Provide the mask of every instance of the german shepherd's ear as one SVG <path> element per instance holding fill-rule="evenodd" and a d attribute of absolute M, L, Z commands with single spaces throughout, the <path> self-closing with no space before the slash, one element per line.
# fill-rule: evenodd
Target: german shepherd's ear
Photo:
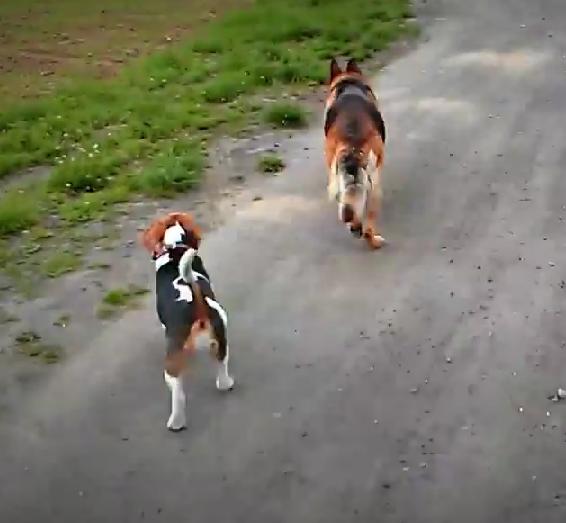
<path fill-rule="evenodd" d="M 335 58 L 332 58 L 330 64 L 330 71 L 329 84 L 339 75 L 343 73 Z"/>
<path fill-rule="evenodd" d="M 362 72 L 357 63 L 355 59 L 350 59 L 347 63 L 346 68 L 346 72 L 351 73 L 362 74 Z"/>

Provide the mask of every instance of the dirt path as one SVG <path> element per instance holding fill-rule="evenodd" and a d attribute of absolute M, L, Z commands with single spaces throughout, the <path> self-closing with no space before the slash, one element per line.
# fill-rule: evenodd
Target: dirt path
<path fill-rule="evenodd" d="M 205 240 L 204 256 L 218 292 L 230 313 L 234 374 L 240 386 L 228 397 L 215 393 L 212 369 L 205 357 L 195 361 L 188 383 L 190 429 L 174 436 L 164 429 L 168 399 L 161 377 L 161 334 L 151 303 L 83 339 L 84 351 L 56 370 L 33 394 L 21 394 L 14 410 L 0 418 L 0 519 L 12 523 L 39 521 L 149 521 L 320 522 L 369 521 L 420 523 L 563 522 L 566 518 L 566 481 L 563 474 L 566 407 L 545 397 L 566 381 L 565 323 L 563 313 L 566 254 L 563 99 L 566 70 L 566 11 L 560 0 L 430 1 L 421 9 L 427 23 L 427 40 L 414 52 L 386 68 L 377 85 L 389 129 L 384 233 L 392 244 L 380 253 L 369 253 L 335 224 L 335 209 L 324 201 L 320 129 L 293 138 L 285 175 L 264 183 L 259 201 L 244 191 L 234 214 Z M 132 270 L 149 273 L 145 257 L 131 257 Z"/>

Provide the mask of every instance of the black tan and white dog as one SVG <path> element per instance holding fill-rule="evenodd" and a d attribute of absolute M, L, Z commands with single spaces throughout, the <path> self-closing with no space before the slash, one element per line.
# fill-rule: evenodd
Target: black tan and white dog
<path fill-rule="evenodd" d="M 156 220 L 142 233 L 141 240 L 146 249 L 151 253 L 155 262 L 156 276 L 157 314 L 164 328 L 167 343 L 164 374 L 165 381 L 171 393 L 171 412 L 166 427 L 174 432 L 186 427 L 186 400 L 183 384 L 183 375 L 188 355 L 195 350 L 200 337 L 207 337 L 210 350 L 217 361 L 218 367 L 216 381 L 217 389 L 223 391 L 231 390 L 235 382 L 228 372 L 229 350 L 227 339 L 227 316 L 225 311 L 217 301 L 211 285 L 209 276 L 200 257 L 197 252 L 202 238 L 200 229 L 189 214 L 175 212 Z"/>
<path fill-rule="evenodd" d="M 328 172 L 328 193 L 330 199 L 336 199 L 339 204 L 339 219 L 348 225 L 353 235 L 364 238 L 370 247 L 375 249 L 381 247 L 385 241 L 378 231 L 377 224 L 379 217 L 381 202 L 380 170 L 383 164 L 385 135 L 385 127 L 378 105 L 376 96 L 354 60 L 348 60 L 345 70 L 341 69 L 336 60 L 332 59 L 330 67 L 329 89 L 326 100 L 324 129 L 325 135 L 325 153 Z"/>

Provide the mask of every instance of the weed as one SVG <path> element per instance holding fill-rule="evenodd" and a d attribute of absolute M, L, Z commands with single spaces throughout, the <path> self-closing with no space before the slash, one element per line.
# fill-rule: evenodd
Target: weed
<path fill-rule="evenodd" d="M 293 103 L 285 102 L 279 102 L 273 104 L 266 109 L 264 113 L 264 121 L 269 124 L 275 127 L 286 128 L 297 128 L 304 127 L 307 123 L 307 118 L 306 113 L 301 106 Z"/>
<path fill-rule="evenodd" d="M 53 325 L 56 326 L 60 327 L 65 328 L 69 325 L 71 318 L 72 317 L 68 314 L 63 314 L 53 322 Z"/>
<path fill-rule="evenodd" d="M 233 101 L 238 95 L 245 91 L 245 86 L 248 81 L 246 73 L 236 72 L 237 73 L 227 74 L 218 77 L 204 85 L 203 90 L 203 96 L 206 101 L 212 103 L 224 103 Z"/>
<path fill-rule="evenodd" d="M 41 338 L 41 336 L 34 331 L 24 331 L 17 335 L 15 339 L 16 343 L 20 344 L 27 343 L 33 343 L 38 342 Z"/>
<path fill-rule="evenodd" d="M 111 213 L 114 204 L 124 202 L 128 200 L 129 188 L 125 185 L 118 185 L 93 193 L 84 194 L 76 198 L 62 202 L 59 207 L 59 213 L 62 219 L 69 225 L 90 221 L 96 219 L 101 220 Z"/>
<path fill-rule="evenodd" d="M 200 180 L 204 166 L 204 159 L 200 148 L 193 144 L 176 143 L 158 155 L 132 179 L 132 185 L 143 194 L 154 196 L 167 196 L 177 192 L 182 192 L 196 186 Z"/>
<path fill-rule="evenodd" d="M 32 331 L 26 331 L 28 332 L 23 332 L 15 338 L 15 340 L 18 352 L 32 358 L 36 358 L 38 357 L 47 364 L 57 363 L 63 355 L 63 349 L 59 345 L 45 344 L 41 341 L 41 337 L 36 333 Z"/>
<path fill-rule="evenodd" d="M 0 199 L 0 237 L 9 235 L 27 229 L 39 222 L 41 215 L 41 209 L 38 205 L 38 198 L 34 191 L 27 191 L 20 189 L 18 190 L 14 189 L 4 194 Z"/>
<path fill-rule="evenodd" d="M 8 312 L 5 308 L 1 307 L 0 308 L 0 325 L 5 324 L 11 323 L 20 321 L 18 317 Z"/>
<path fill-rule="evenodd" d="M 42 347 L 40 356 L 44 363 L 49 364 L 53 364 L 58 362 L 61 358 L 63 354 L 63 348 L 57 345 L 47 345 Z"/>
<path fill-rule="evenodd" d="M 18 345 L 18 351 L 23 354 L 30 357 L 35 357 L 39 356 L 42 352 L 42 348 L 41 344 L 24 342 Z"/>
<path fill-rule="evenodd" d="M 109 318 L 115 315 L 122 310 L 129 308 L 137 307 L 139 298 L 149 292 L 149 289 L 141 287 L 132 284 L 125 288 L 118 288 L 108 291 L 104 296 L 100 305 L 97 310 L 97 316 L 102 319 Z"/>
<path fill-rule="evenodd" d="M 61 251 L 55 253 L 45 260 L 41 267 L 41 272 L 46 276 L 50 278 L 55 278 L 67 273 L 72 272 L 81 266 L 81 256 L 74 252 Z"/>
<path fill-rule="evenodd" d="M 261 172 L 266 173 L 277 173 L 281 171 L 285 168 L 285 164 L 283 160 L 279 156 L 271 154 L 272 155 L 266 155 L 261 157 L 258 162 L 258 168 Z"/>
<path fill-rule="evenodd" d="M 93 262 L 87 266 L 87 269 L 92 270 L 109 270 L 111 269 L 111 265 L 109 263 L 99 262 Z"/>

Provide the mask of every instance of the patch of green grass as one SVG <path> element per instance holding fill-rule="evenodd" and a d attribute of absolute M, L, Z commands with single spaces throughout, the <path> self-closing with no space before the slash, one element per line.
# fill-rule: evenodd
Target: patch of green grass
<path fill-rule="evenodd" d="M 50 278 L 56 278 L 64 274 L 75 271 L 77 269 L 81 266 L 81 256 L 75 252 L 63 251 L 60 252 L 56 252 L 45 260 L 41 266 L 41 272 L 46 276 Z"/>
<path fill-rule="evenodd" d="M 55 345 L 46 345 L 42 347 L 40 356 L 44 363 L 49 364 L 53 364 L 59 362 L 63 355 L 63 350 L 61 346 Z"/>
<path fill-rule="evenodd" d="M 183 192 L 196 186 L 200 181 L 204 167 L 204 159 L 201 149 L 197 145 L 177 142 L 159 154 L 137 174 L 132 177 L 132 185 L 141 192 L 150 196 L 167 196 L 177 192 Z"/>
<path fill-rule="evenodd" d="M 42 215 L 42 211 L 36 191 L 27 191 L 18 189 L 14 189 L 9 191 L 0 197 L 0 237 L 4 237 L 21 231 L 29 228 L 39 222 Z"/>
<path fill-rule="evenodd" d="M 71 225 L 91 221 L 95 219 L 102 220 L 106 218 L 108 214 L 111 214 L 114 204 L 124 202 L 129 199 L 129 188 L 123 184 L 119 184 L 95 193 L 87 193 L 75 198 L 68 200 L 64 200 L 59 206 L 59 215 L 65 221 L 67 225 Z"/>
<path fill-rule="evenodd" d="M 307 116 L 305 110 L 298 104 L 287 102 L 279 102 L 273 104 L 266 109 L 263 116 L 265 123 L 269 124 L 275 127 L 282 128 L 300 128 L 306 126 L 307 122 Z"/>
<path fill-rule="evenodd" d="M 100 305 L 97 310 L 97 316 L 102 319 L 109 318 L 115 315 L 121 311 L 130 308 L 135 308 L 138 304 L 140 297 L 148 293 L 149 289 L 130 284 L 128 287 L 109 290 L 104 296 Z"/>
<path fill-rule="evenodd" d="M 246 90 L 246 85 L 249 81 L 245 72 L 235 72 L 230 74 L 226 74 L 218 76 L 203 86 L 203 96 L 205 101 L 212 103 L 222 103 L 231 102 Z"/>
<path fill-rule="evenodd" d="M 260 121 L 274 127 L 292 128 L 307 125 L 307 114 L 298 104 L 280 101 L 261 108 L 255 103 L 268 88 L 270 93 L 284 93 L 290 85 L 294 91 L 322 83 L 327 76 L 329 56 L 338 55 L 364 58 L 385 47 L 401 35 L 410 33 L 415 25 L 404 22 L 410 13 L 408 0 L 351 0 L 348 4 L 348 16 L 344 16 L 343 0 L 263 0 L 247 4 L 247 8 L 223 14 L 186 40 L 132 62 L 110 79 L 85 78 L 67 82 L 40 99 L 23 101 L 0 110 L 0 178 L 19 169 L 35 165 L 54 166 L 46 181 L 32 181 L 24 188 L 6 191 L 0 197 L 0 238 L 18 234 L 50 218 L 61 227 L 112 217 L 114 205 L 140 196 L 168 196 L 194 188 L 201 178 L 206 162 L 206 147 L 219 132 L 237 133 Z"/>
<path fill-rule="evenodd" d="M 41 338 L 41 336 L 34 331 L 24 331 L 17 335 L 15 339 L 16 343 L 20 344 L 27 343 L 33 343 L 38 342 Z"/>
<path fill-rule="evenodd" d="M 258 168 L 261 172 L 266 173 L 277 173 L 281 171 L 285 168 L 285 163 L 279 156 L 272 154 L 261 156 L 261 158 L 258 161 Z"/>
<path fill-rule="evenodd" d="M 8 312 L 5 308 L 1 307 L 0 308 L 0 325 L 17 322 L 20 321 L 18 317 Z"/>
<path fill-rule="evenodd" d="M 25 331 L 16 336 L 15 341 L 18 352 L 29 357 L 36 358 L 40 358 L 45 364 L 52 364 L 58 362 L 62 357 L 64 352 L 62 346 L 51 344 L 46 344 L 41 341 L 41 337 L 33 331 Z"/>
<path fill-rule="evenodd" d="M 69 325 L 71 320 L 71 316 L 68 314 L 63 314 L 53 322 L 53 325 L 56 326 L 60 327 L 65 328 Z"/>
<path fill-rule="evenodd" d="M 109 263 L 99 262 L 93 262 L 87 266 L 87 269 L 92 270 L 109 270 L 111 269 L 111 265 Z"/>

